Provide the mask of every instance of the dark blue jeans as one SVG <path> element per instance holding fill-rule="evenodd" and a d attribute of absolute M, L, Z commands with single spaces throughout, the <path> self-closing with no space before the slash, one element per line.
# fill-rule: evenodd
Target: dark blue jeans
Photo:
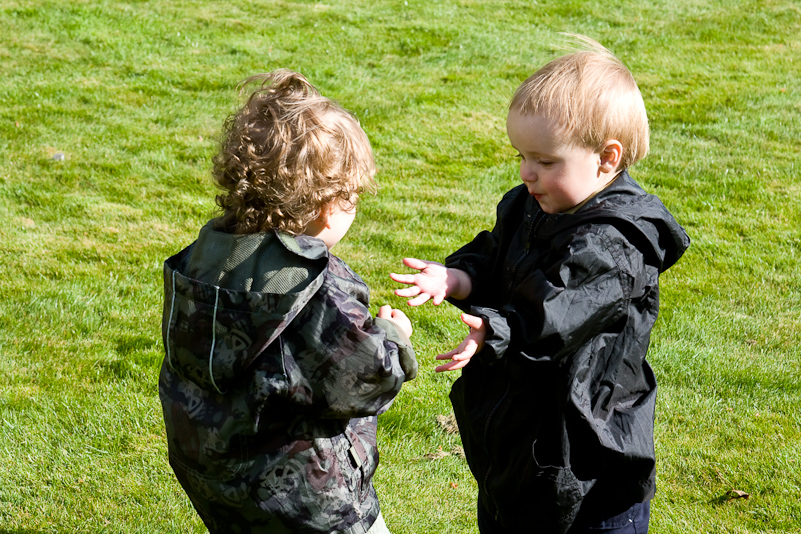
<path fill-rule="evenodd" d="M 567 534 L 647 534 L 650 516 L 650 502 L 636 504 L 624 512 L 606 519 L 595 524 L 575 526 L 570 529 Z M 481 534 L 523 534 L 517 530 L 514 532 L 501 526 L 487 513 L 479 499 L 478 506 L 478 526 Z M 536 525 L 536 517 L 532 517 L 532 528 L 531 533 L 538 533 Z"/>

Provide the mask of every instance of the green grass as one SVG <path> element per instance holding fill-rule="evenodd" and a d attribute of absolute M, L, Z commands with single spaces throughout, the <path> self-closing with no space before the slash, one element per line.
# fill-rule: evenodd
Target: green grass
<path fill-rule="evenodd" d="M 406 255 L 439 260 L 494 222 L 494 205 L 518 177 L 504 129 L 505 107 L 519 82 L 558 53 L 559 32 L 582 33 L 599 40 L 624 60 L 640 83 L 652 124 L 652 154 L 632 171 L 635 178 L 664 201 L 694 239 L 691 249 L 662 279 L 662 305 L 649 356 L 660 383 L 657 424 L 658 494 L 653 503 L 652 533 L 749 533 L 801 531 L 801 273 L 801 181 L 798 167 L 801 154 L 801 5 L 791 1 L 662 0 L 647 2 L 461 0 L 441 2 L 294 1 L 0 1 L 0 482 L 0 533 L 81 532 L 205 532 L 168 467 L 156 382 L 163 351 L 160 337 L 162 261 L 190 242 L 214 210 L 208 165 L 223 118 L 238 105 L 234 87 L 243 77 L 281 67 L 294 68 L 359 116 L 373 144 L 379 167 L 380 194 L 363 200 L 355 226 L 336 250 L 373 287 L 373 304 L 402 305 L 388 276 Z M 454 453 L 433 461 L 426 454 L 452 451 L 460 439 L 441 430 L 435 416 L 451 413 L 447 394 L 455 374 L 433 374 L 433 355 L 456 345 L 464 334 L 455 309 L 447 305 L 410 310 L 422 371 L 380 420 L 381 464 L 376 481 L 389 528 L 396 534 L 476 532 L 474 513 L 476 487 L 463 460 Z M 749 499 L 727 499 L 730 489 L 749 492 Z"/>

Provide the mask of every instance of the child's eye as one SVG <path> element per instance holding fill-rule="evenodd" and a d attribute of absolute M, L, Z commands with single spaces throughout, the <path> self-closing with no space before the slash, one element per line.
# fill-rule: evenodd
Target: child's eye
<path fill-rule="evenodd" d="M 515 156 L 515 158 L 519 159 L 523 159 L 523 158 L 522 154 L 518 153 Z"/>
<path fill-rule="evenodd" d="M 554 163 L 555 162 L 551 161 L 540 160 L 539 163 L 544 166 L 547 167 L 548 167 L 554 164 Z"/>

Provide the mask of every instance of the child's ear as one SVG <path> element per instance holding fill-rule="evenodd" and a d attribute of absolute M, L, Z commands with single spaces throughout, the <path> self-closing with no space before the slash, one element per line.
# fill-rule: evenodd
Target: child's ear
<path fill-rule="evenodd" d="M 330 205 L 324 205 L 322 208 L 318 217 L 307 224 L 303 232 L 305 235 L 317 236 L 327 228 L 330 228 L 330 218 L 331 212 Z"/>
<path fill-rule="evenodd" d="M 317 220 L 324 228 L 330 228 L 330 217 L 334 210 L 333 207 L 333 201 L 321 207 L 320 214 Z"/>
<path fill-rule="evenodd" d="M 617 168 L 621 161 L 623 148 L 621 143 L 615 139 L 611 139 L 604 144 L 600 152 L 600 157 L 601 171 L 607 173 L 614 172 Z"/>

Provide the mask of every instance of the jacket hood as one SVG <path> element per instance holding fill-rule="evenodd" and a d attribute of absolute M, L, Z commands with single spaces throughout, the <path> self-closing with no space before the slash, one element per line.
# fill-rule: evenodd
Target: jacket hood
<path fill-rule="evenodd" d="M 263 352 L 270 349 L 278 337 L 304 307 L 323 283 L 329 260 L 328 250 L 320 239 L 303 235 L 295 236 L 279 232 L 239 235 L 216 231 L 210 223 L 201 230 L 198 240 L 164 262 L 165 300 L 162 325 L 167 361 L 174 372 L 206 389 L 223 393 L 229 384 Z"/>
<path fill-rule="evenodd" d="M 627 172 L 623 171 L 610 185 L 591 199 L 574 214 L 558 214 L 549 216 L 543 225 L 543 231 L 560 232 L 568 228 L 590 223 L 601 222 L 615 226 L 635 244 L 662 273 L 676 263 L 690 245 L 690 239 L 686 232 L 670 213 L 658 197 L 647 193 L 633 180 Z"/>

